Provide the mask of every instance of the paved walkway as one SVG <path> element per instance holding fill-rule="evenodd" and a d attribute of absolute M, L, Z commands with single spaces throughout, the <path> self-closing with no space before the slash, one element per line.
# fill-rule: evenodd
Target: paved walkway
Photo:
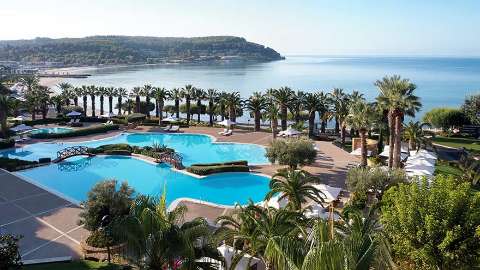
<path fill-rule="evenodd" d="M 77 224 L 78 216 L 81 210 L 81 208 L 59 197 L 23 180 L 15 175 L 0 169 L 0 233 L 9 233 L 22 236 L 19 246 L 22 259 L 26 262 L 65 257 L 80 258 L 79 241 L 86 236 L 87 231 Z"/>

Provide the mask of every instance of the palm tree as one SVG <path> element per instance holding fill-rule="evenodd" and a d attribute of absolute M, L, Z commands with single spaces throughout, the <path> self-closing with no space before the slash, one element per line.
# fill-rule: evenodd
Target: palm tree
<path fill-rule="evenodd" d="M 179 206 L 168 212 L 165 193 L 159 200 L 149 197 L 141 195 L 137 197 L 131 207 L 130 214 L 113 224 L 113 230 L 120 238 L 125 240 L 129 249 L 136 260 L 138 267 L 144 269 L 214 269 L 214 265 L 211 261 L 215 260 L 221 262 L 223 260 L 217 249 L 208 224 L 206 220 L 202 218 L 198 218 L 191 221 L 183 222 L 186 211 L 186 206 Z M 202 258 L 210 259 L 205 262 Z"/>
<path fill-rule="evenodd" d="M 72 94 L 73 87 L 70 83 L 64 82 L 60 83 L 57 86 L 61 91 L 62 96 L 65 98 L 66 104 L 68 107 L 70 104 L 70 98 L 74 97 L 73 96 L 73 92 Z"/>
<path fill-rule="evenodd" d="M 279 269 L 275 258 L 267 251 L 271 246 L 275 244 L 275 239 L 282 237 L 294 238 L 303 233 L 301 225 L 305 219 L 301 213 L 284 209 L 266 208 L 256 205 L 251 202 L 246 207 L 238 206 L 234 213 L 230 216 L 220 216 L 217 220 L 221 227 L 215 233 L 219 239 L 222 239 L 240 251 L 234 255 L 230 269 L 235 269 L 236 265 L 241 258 L 247 254 L 261 259 L 266 266 L 266 269 Z"/>
<path fill-rule="evenodd" d="M 82 96 L 83 94 L 83 89 L 79 87 L 75 87 L 73 90 L 73 96 L 74 104 L 77 108 L 78 104 L 78 98 Z"/>
<path fill-rule="evenodd" d="M 139 113 L 140 111 L 140 96 L 142 92 L 142 88 L 140 87 L 135 87 L 132 89 L 131 96 L 134 97 L 135 97 L 135 106 L 136 104 L 135 112 Z"/>
<path fill-rule="evenodd" d="M 177 88 L 173 88 L 169 93 L 169 98 L 170 100 L 174 100 L 175 111 L 176 113 L 176 118 L 179 119 L 180 117 L 180 103 L 182 99 L 182 93 L 181 89 Z"/>
<path fill-rule="evenodd" d="M 303 99 L 303 108 L 305 108 L 308 112 L 308 125 L 309 129 L 308 134 L 311 139 L 313 136 L 314 127 L 315 121 L 315 115 L 316 111 L 318 111 L 322 104 L 321 103 L 320 97 L 318 93 L 306 93 Z"/>
<path fill-rule="evenodd" d="M 343 90 L 344 89 L 338 88 L 334 88 L 332 92 L 330 93 L 329 94 L 329 98 L 332 104 L 333 104 L 335 117 L 335 133 L 338 134 L 340 130 L 340 122 L 338 118 L 337 113 L 340 109 L 338 107 L 342 99 L 343 100 L 346 96 L 346 95 Z"/>
<path fill-rule="evenodd" d="M 150 99 L 151 93 L 153 89 L 152 85 L 146 84 L 148 85 L 144 85 L 143 89 L 142 87 L 141 95 L 145 97 L 146 103 L 147 109 L 148 107 L 149 109 Z M 150 110 L 149 112 L 148 108 L 146 113 L 148 120 L 150 117 Z"/>
<path fill-rule="evenodd" d="M 36 120 L 36 110 L 38 105 L 38 101 L 36 100 L 37 96 L 36 90 L 37 92 L 39 84 L 39 79 L 35 76 L 27 76 L 20 79 L 20 82 L 24 85 L 26 89 L 25 94 L 26 92 L 25 97 L 27 100 L 27 106 L 29 109 L 32 115 L 32 120 Z"/>
<path fill-rule="evenodd" d="M 280 110 L 276 103 L 270 102 L 269 102 L 265 111 L 264 116 L 266 118 L 270 121 L 271 128 L 272 134 L 273 139 L 275 139 L 277 135 L 278 120 L 278 116 L 280 112 Z"/>
<path fill-rule="evenodd" d="M 46 119 L 48 111 L 48 106 L 51 102 L 50 98 L 50 94 L 52 93 L 51 89 L 48 87 L 43 86 L 39 85 L 36 90 L 36 96 L 35 94 L 36 101 L 40 108 L 42 116 L 42 119 Z"/>
<path fill-rule="evenodd" d="M 223 121 L 224 120 L 227 113 L 226 112 L 226 99 L 228 95 L 228 93 L 224 91 L 223 91 L 219 93 L 218 99 L 219 107 L 218 105 L 219 114 L 221 117 L 221 121 Z"/>
<path fill-rule="evenodd" d="M 133 113 L 132 112 L 133 107 L 135 106 L 135 102 L 132 99 L 128 98 L 125 103 L 126 105 L 128 115 L 129 114 Z"/>
<path fill-rule="evenodd" d="M 55 105 L 57 115 L 58 114 L 60 114 L 62 110 L 62 106 L 65 100 L 64 96 L 61 94 L 53 96 L 50 99 L 51 104 Z"/>
<path fill-rule="evenodd" d="M 87 109 L 87 101 L 89 90 L 88 92 L 88 87 L 86 85 L 82 85 L 81 88 L 81 94 L 83 98 L 83 110 L 84 117 L 86 117 Z"/>
<path fill-rule="evenodd" d="M 93 85 L 92 85 L 87 88 L 88 94 L 89 96 L 90 94 L 91 102 L 91 112 L 92 110 L 91 116 L 93 117 L 97 116 L 95 114 L 95 100 L 97 92 L 97 88 Z"/>
<path fill-rule="evenodd" d="M 335 114 L 336 122 L 338 122 L 340 127 L 340 131 L 341 143 L 345 145 L 346 131 L 346 119 L 349 113 L 350 103 L 351 103 L 348 95 L 344 95 L 342 98 L 335 101 Z"/>
<path fill-rule="evenodd" d="M 232 92 L 227 94 L 225 97 L 225 105 L 228 110 L 229 114 L 229 118 L 232 122 L 236 122 L 237 110 L 242 108 L 242 101 L 239 92 Z"/>
<path fill-rule="evenodd" d="M 156 115 L 159 119 L 159 125 L 160 125 L 163 118 L 163 111 L 165 100 L 169 97 L 169 93 L 165 88 L 159 87 L 155 87 L 152 93 L 152 94 L 156 101 Z"/>
<path fill-rule="evenodd" d="M 199 88 L 195 88 L 194 95 L 193 97 L 196 99 L 197 115 L 197 123 L 200 123 L 200 116 L 201 112 L 202 100 L 205 100 L 207 96 L 204 90 Z"/>
<path fill-rule="evenodd" d="M 351 105 L 349 113 L 346 120 L 349 126 L 358 131 L 360 136 L 361 144 L 361 166 L 367 166 L 367 132 L 372 126 L 374 122 L 374 118 L 375 114 L 374 108 L 369 104 L 363 100 L 359 99 Z"/>
<path fill-rule="evenodd" d="M 424 126 L 429 126 L 429 124 L 427 123 L 421 123 L 417 121 L 415 122 L 411 121 L 405 126 L 403 135 L 405 140 L 409 141 L 409 150 L 418 150 L 423 144 L 425 147 L 430 144 L 430 142 L 425 136 L 423 129 Z"/>
<path fill-rule="evenodd" d="M 270 183 L 270 190 L 265 197 L 265 201 L 269 200 L 277 194 L 279 194 L 279 200 L 287 199 L 288 201 L 287 207 L 291 210 L 298 211 L 302 210 L 302 205 L 309 199 L 321 204 L 325 201 L 322 199 L 326 196 L 322 192 L 313 186 L 313 184 L 316 180 L 307 172 L 303 170 L 288 170 L 282 169 L 272 176 Z"/>
<path fill-rule="evenodd" d="M 208 101 L 208 107 L 209 121 L 209 125 L 212 126 L 213 126 L 214 108 L 214 104 L 218 99 L 219 94 L 218 93 L 215 89 L 208 89 L 206 93 L 206 98 Z"/>
<path fill-rule="evenodd" d="M 104 94 L 108 97 L 109 111 L 109 113 L 113 113 L 113 99 L 115 95 L 116 97 L 116 89 L 113 87 L 107 87 Z"/>
<path fill-rule="evenodd" d="M 128 91 L 124 88 L 120 87 L 116 89 L 113 95 L 111 96 L 116 96 L 117 98 L 117 102 L 118 110 L 117 114 L 120 115 L 122 115 L 122 106 L 123 98 L 128 98 Z M 130 114 L 130 111 L 129 112 Z"/>
<path fill-rule="evenodd" d="M 10 107 L 11 99 L 8 95 L 4 94 L 0 94 L 0 123 L 2 131 L 3 138 L 7 138 L 8 134 L 7 118 Z"/>
<path fill-rule="evenodd" d="M 281 87 L 280 89 L 274 90 L 272 94 L 275 101 L 279 106 L 280 108 L 280 112 L 281 126 L 282 130 L 286 130 L 287 129 L 287 125 L 288 109 L 291 105 L 294 93 L 289 87 Z"/>
<path fill-rule="evenodd" d="M 379 89 L 380 93 L 377 100 L 381 107 L 388 109 L 388 120 L 390 128 L 390 133 L 389 146 L 390 150 L 389 157 L 389 167 L 400 168 L 401 138 L 404 114 L 413 117 L 417 111 L 419 111 L 421 104 L 418 97 L 413 94 L 414 90 L 416 89 L 416 85 L 412 83 L 407 79 L 403 79 L 397 75 L 390 77 L 386 76 L 381 80 L 376 81 L 375 86 Z"/>
<path fill-rule="evenodd" d="M 186 106 L 187 121 L 187 125 L 189 125 L 190 121 L 190 116 L 191 118 L 190 111 L 190 104 L 192 96 L 194 95 L 195 89 L 192 85 L 186 85 L 182 90 L 182 97 L 185 98 Z"/>
<path fill-rule="evenodd" d="M 254 92 L 250 97 L 245 103 L 246 108 L 253 114 L 254 120 L 254 131 L 260 131 L 261 112 L 266 108 L 268 101 L 266 97 L 260 92 Z"/>
<path fill-rule="evenodd" d="M 325 133 L 325 128 L 326 130 L 327 123 L 330 119 L 331 115 L 329 112 L 330 112 L 330 101 L 329 94 L 327 94 L 322 91 L 318 92 L 317 91 L 317 95 L 319 100 L 319 105 L 317 109 L 321 122 L 321 126 L 320 131 L 321 133 Z"/>
<path fill-rule="evenodd" d="M 306 94 L 302 91 L 296 91 L 298 92 L 293 92 L 292 97 L 290 108 L 290 110 L 292 113 L 296 124 L 298 124 L 301 120 L 301 114 L 304 109 L 304 103 Z"/>
<path fill-rule="evenodd" d="M 96 89 L 96 93 L 99 97 L 100 101 L 100 115 L 103 115 L 104 113 L 104 96 L 106 93 L 106 88 L 102 86 Z"/>

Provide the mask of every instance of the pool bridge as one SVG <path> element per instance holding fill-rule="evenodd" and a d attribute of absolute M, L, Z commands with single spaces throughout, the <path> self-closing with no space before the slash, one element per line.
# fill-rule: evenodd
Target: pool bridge
<path fill-rule="evenodd" d="M 168 163 L 175 167 L 173 168 L 180 169 L 184 169 L 184 167 L 182 161 L 183 160 L 181 156 L 178 154 L 174 152 L 163 152 L 156 156 L 154 160 L 158 163 L 164 162 L 162 163 Z"/>
<path fill-rule="evenodd" d="M 95 154 L 89 152 L 89 148 L 85 146 L 71 146 L 73 147 L 68 147 L 61 150 L 57 152 L 57 158 L 52 161 L 52 162 L 57 163 L 61 161 L 71 157 L 84 155 L 89 156 L 95 156 Z"/>

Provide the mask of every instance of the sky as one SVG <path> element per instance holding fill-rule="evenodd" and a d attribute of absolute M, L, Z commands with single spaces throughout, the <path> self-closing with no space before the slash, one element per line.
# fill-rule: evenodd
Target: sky
<path fill-rule="evenodd" d="M 0 39 L 4 40 L 43 37 L 57 38 L 62 37 L 81 37 L 95 35 L 128 35 L 185 37 L 219 35 L 241 36 L 248 40 L 271 47 L 285 55 L 300 54 L 332 55 L 467 56 L 480 56 L 480 1 L 476 0 L 305 0 L 298 1 L 287 0 L 133 0 L 0 0 Z"/>

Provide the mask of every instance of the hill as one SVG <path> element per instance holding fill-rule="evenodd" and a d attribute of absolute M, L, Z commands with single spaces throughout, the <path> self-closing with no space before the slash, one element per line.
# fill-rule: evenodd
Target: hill
<path fill-rule="evenodd" d="M 163 37 L 116 36 L 93 36 L 82 38 L 63 38 L 59 39 L 39 38 L 28 40 L 20 40 L 0 41 L 0 61 L 13 61 L 27 63 L 56 62 L 65 66 L 88 65 L 142 64 L 151 63 L 167 63 L 171 62 L 178 63 L 212 62 L 217 61 L 251 61 L 262 62 L 284 59 L 279 53 L 272 49 L 259 44 L 249 42 L 243 38 L 231 36 L 220 36 L 185 38 Z"/>

